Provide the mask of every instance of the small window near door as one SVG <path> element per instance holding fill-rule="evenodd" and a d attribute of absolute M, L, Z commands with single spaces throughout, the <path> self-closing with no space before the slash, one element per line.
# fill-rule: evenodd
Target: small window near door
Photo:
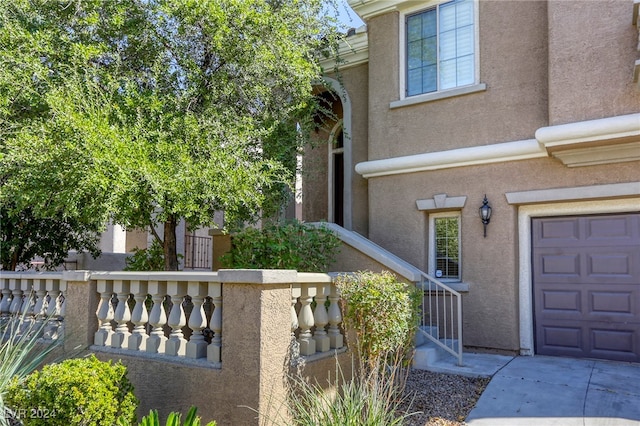
<path fill-rule="evenodd" d="M 460 260 L 460 215 L 455 213 L 449 215 L 439 214 L 431 215 L 430 226 L 430 239 L 432 244 L 430 264 L 430 271 L 436 278 L 448 281 L 460 281 L 461 277 Z"/>

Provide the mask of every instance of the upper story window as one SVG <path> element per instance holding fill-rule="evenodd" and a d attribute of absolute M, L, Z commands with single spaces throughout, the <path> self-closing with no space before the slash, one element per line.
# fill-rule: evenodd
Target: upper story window
<path fill-rule="evenodd" d="M 476 83 L 476 42 L 475 7 L 473 0 L 454 0 L 419 12 L 405 15 L 406 60 L 405 64 L 405 96 L 412 96 L 470 85 Z"/>

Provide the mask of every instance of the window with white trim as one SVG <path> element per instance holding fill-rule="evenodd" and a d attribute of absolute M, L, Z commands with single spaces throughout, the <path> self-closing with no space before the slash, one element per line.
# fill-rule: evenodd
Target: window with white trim
<path fill-rule="evenodd" d="M 441 280 L 459 282 L 461 279 L 461 271 L 460 216 L 459 212 L 448 212 L 444 213 L 435 213 L 429 215 L 429 239 L 430 243 L 429 256 L 429 270 L 430 274 Z"/>
<path fill-rule="evenodd" d="M 405 96 L 412 96 L 470 85 L 476 83 L 476 24 L 474 0 L 453 0 L 419 12 L 405 15 Z"/>

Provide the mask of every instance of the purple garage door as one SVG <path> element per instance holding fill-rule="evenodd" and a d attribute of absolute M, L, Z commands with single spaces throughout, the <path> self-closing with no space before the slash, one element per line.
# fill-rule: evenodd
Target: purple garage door
<path fill-rule="evenodd" d="M 587 216 L 538 218 L 532 220 L 533 277 L 535 338 L 536 354 L 596 358 L 640 362 L 640 213 Z"/>

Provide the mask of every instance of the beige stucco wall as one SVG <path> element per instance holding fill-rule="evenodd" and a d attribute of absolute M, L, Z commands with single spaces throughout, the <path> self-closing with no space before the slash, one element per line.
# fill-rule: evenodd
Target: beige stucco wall
<path fill-rule="evenodd" d="M 386 266 L 375 259 L 374 259 L 346 244 L 342 243 L 340 247 L 340 251 L 334 262 L 328 266 L 329 271 L 336 272 L 346 272 L 369 271 L 377 272 L 388 271 L 394 274 L 400 281 L 408 283 L 411 282 L 408 279 L 396 273 Z"/>
<path fill-rule="evenodd" d="M 374 160 L 531 139 L 541 127 L 640 112 L 640 92 L 632 82 L 633 64 L 640 56 L 637 50 L 637 30 L 631 23 L 633 3 L 625 0 L 581 1 L 519 1 L 481 0 L 479 4 L 479 83 L 487 85 L 485 91 L 394 108 L 389 103 L 400 100 L 400 45 L 401 13 L 396 11 L 372 17 L 367 23 L 369 45 L 367 114 L 368 160 Z M 368 179 L 368 214 L 370 239 L 423 270 L 428 270 L 428 214 L 417 210 L 416 200 L 433 198 L 437 194 L 467 197 L 467 204 L 462 210 L 462 280 L 470 285 L 470 291 L 463 296 L 465 345 L 513 351 L 519 350 L 518 237 L 517 207 L 506 203 L 505 193 L 509 192 L 640 181 L 639 162 L 570 168 L 553 158 L 534 159 L 372 178 Z M 485 192 L 494 209 L 486 240 L 482 236 L 482 225 L 477 215 Z M 345 82 L 347 91 L 352 91 L 348 78 Z M 413 8 L 419 2 L 409 2 Z"/>
<path fill-rule="evenodd" d="M 287 415 L 286 408 L 288 384 L 294 374 L 300 374 L 311 382 L 317 382 L 328 386 L 327 378 L 334 377 L 337 359 L 346 377 L 351 377 L 352 353 L 346 350 L 337 357 L 332 356 L 291 367 L 290 351 L 291 337 L 291 282 L 296 281 L 296 271 L 227 271 L 223 289 L 224 303 L 222 323 L 222 364 L 220 369 L 190 365 L 186 362 L 166 361 L 101 349 L 79 350 L 91 345 L 98 325 L 95 313 L 99 302 L 95 282 L 90 280 L 88 271 L 70 271 L 63 275 L 68 282 L 66 305 L 64 351 L 58 351 L 55 355 L 82 356 L 94 350 L 100 360 L 121 360 L 128 369 L 128 376 L 140 401 L 137 413 L 139 418 L 156 408 L 163 419 L 172 411 L 186 412 L 192 404 L 198 407 L 198 413 L 204 421 L 215 420 L 220 425 L 241 425 L 284 424 Z M 236 278 L 242 282 L 231 282 L 229 277 Z"/>
<path fill-rule="evenodd" d="M 633 113 L 640 111 L 640 92 L 633 81 L 633 69 L 635 60 L 640 58 L 640 53 L 637 49 L 638 41 L 638 31 L 632 24 L 633 2 L 624 0 L 602 0 L 588 2 L 588 8 L 583 1 L 551 0 L 548 7 L 549 25 L 549 118 L 552 125 Z"/>
<path fill-rule="evenodd" d="M 400 16 L 398 12 L 389 13 L 372 19 L 368 22 L 369 38 L 369 160 L 532 138 L 536 129 L 547 124 L 547 94 L 546 3 L 539 1 L 480 1 L 479 8 L 480 83 L 487 84 L 487 91 L 399 108 L 390 109 L 389 103 L 399 99 L 399 34 Z"/>
<path fill-rule="evenodd" d="M 327 169 L 328 147 L 326 143 L 331 129 L 320 129 L 314 138 L 317 142 L 312 146 L 306 147 L 303 162 L 303 220 L 308 222 L 315 221 L 328 220 L 328 196 Z M 328 76 L 344 85 L 345 89 L 350 100 L 352 129 L 350 133 L 352 158 L 351 165 L 352 171 L 357 163 L 368 160 L 368 121 L 367 117 L 368 109 L 368 65 L 364 64 L 341 71 L 339 75 L 332 74 Z M 351 186 L 352 200 L 352 230 L 366 236 L 368 232 L 368 199 L 367 180 L 356 173 L 352 172 Z"/>
<path fill-rule="evenodd" d="M 466 206 L 462 209 L 461 230 L 462 279 L 471 287 L 463 296 L 465 345 L 515 351 L 519 348 L 518 333 L 518 276 L 517 207 L 508 204 L 505 197 L 506 192 L 591 185 L 609 183 L 638 181 L 640 162 L 618 163 L 613 174 L 610 165 L 575 168 L 568 168 L 555 159 L 550 158 L 426 172 L 374 178 L 370 178 L 370 239 L 423 270 L 427 270 L 428 234 L 428 214 L 417 209 L 415 200 L 433 198 L 433 195 L 445 193 L 449 196 L 467 196 Z M 485 239 L 478 212 L 485 192 L 494 210 Z"/>

